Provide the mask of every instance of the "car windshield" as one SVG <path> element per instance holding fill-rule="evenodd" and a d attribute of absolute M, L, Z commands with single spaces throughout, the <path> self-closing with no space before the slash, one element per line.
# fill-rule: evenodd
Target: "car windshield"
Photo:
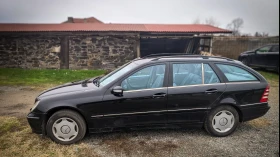
<path fill-rule="evenodd" d="M 99 80 L 101 86 L 104 86 L 110 83 L 116 79 L 117 79 L 124 74 L 130 70 L 137 66 L 138 65 L 134 63 L 136 62 L 130 62 L 126 64 L 117 69 L 106 75 Z"/>

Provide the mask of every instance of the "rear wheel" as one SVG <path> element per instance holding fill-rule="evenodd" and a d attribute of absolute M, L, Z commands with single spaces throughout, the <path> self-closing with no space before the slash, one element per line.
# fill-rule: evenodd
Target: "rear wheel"
<path fill-rule="evenodd" d="M 209 113 L 204 125 L 205 128 L 207 132 L 214 136 L 222 137 L 227 136 L 234 132 L 239 123 L 239 117 L 238 113 L 233 107 L 229 106 L 221 106 L 214 109 Z"/>
<path fill-rule="evenodd" d="M 60 144 L 71 144 L 79 141 L 85 136 L 86 130 L 86 125 L 84 120 L 82 116 L 76 112 L 69 110 L 62 110 L 53 114 L 48 120 L 46 128 L 48 136 L 54 141 Z"/>

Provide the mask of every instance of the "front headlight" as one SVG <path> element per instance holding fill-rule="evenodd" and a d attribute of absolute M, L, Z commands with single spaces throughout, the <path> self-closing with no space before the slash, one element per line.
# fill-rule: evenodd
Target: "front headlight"
<path fill-rule="evenodd" d="M 34 105 L 30 110 L 31 112 L 36 108 L 40 101 L 38 101 L 40 100 L 36 101 Z"/>

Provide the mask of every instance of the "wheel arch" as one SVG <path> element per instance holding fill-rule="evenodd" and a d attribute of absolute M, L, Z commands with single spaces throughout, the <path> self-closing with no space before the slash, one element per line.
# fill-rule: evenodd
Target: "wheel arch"
<path fill-rule="evenodd" d="M 53 108 L 47 111 L 45 121 L 44 123 L 44 127 L 46 127 L 48 121 L 51 116 L 55 113 L 61 110 L 70 110 L 76 112 L 81 115 L 81 116 L 84 120 L 86 124 L 86 133 L 88 133 L 88 124 L 84 114 L 76 108 L 69 106 L 59 106 L 54 108 Z M 44 133 L 46 134 L 46 129 L 44 129 Z"/>
<path fill-rule="evenodd" d="M 218 107 L 223 106 L 230 106 L 234 108 L 238 113 L 239 117 L 239 122 L 242 122 L 243 120 L 243 114 L 240 108 L 237 104 L 237 102 L 234 98 L 228 97 L 223 99 L 218 103 L 216 104 L 218 105 L 213 106 L 210 111 Z"/>

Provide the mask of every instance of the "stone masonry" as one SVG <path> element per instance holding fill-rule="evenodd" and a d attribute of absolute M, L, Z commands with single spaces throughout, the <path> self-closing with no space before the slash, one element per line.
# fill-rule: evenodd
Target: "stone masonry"
<path fill-rule="evenodd" d="M 24 35 L 16 36 L 4 35 L 0 35 L 0 67 L 23 68 L 59 68 L 60 64 L 59 63 L 60 41 L 60 37 L 50 37 L 52 36 L 44 37 L 36 35 Z"/>
<path fill-rule="evenodd" d="M 19 34 L 15 33 L 11 34 L 0 34 L 0 67 L 21 68 L 44 68 L 61 69 L 61 55 L 62 37 L 67 35 L 68 39 L 69 61 L 69 69 L 113 69 L 137 57 L 137 43 L 139 40 L 139 35 L 136 33 L 116 33 L 112 34 L 104 33 L 53 33 Z"/>
<path fill-rule="evenodd" d="M 117 67 L 122 65 L 127 62 L 132 60 L 138 56 L 136 50 L 138 38 L 137 34 L 112 34 L 110 35 L 103 35 L 81 36 L 71 36 L 69 39 L 69 68 L 72 69 L 114 69 Z"/>

